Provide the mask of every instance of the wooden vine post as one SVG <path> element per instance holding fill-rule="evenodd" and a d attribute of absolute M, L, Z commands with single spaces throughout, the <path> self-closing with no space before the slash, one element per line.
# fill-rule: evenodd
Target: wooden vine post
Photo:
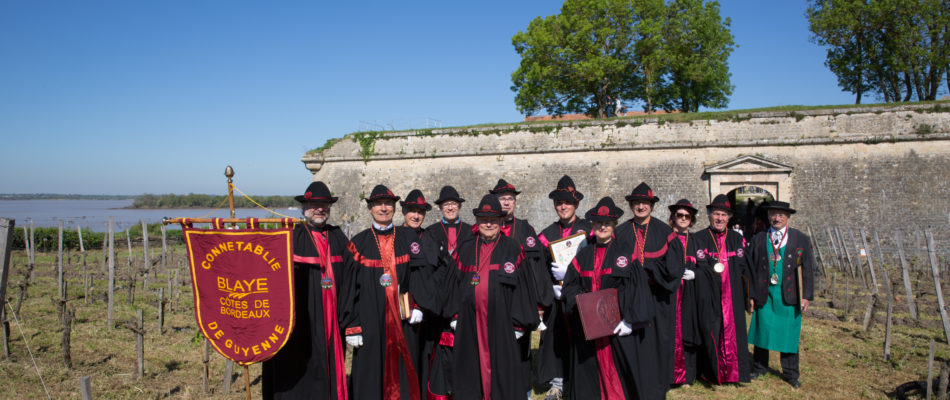
<path fill-rule="evenodd" d="M 114 295 L 115 283 L 115 266 L 114 231 L 114 217 L 109 217 L 108 228 L 108 247 L 109 251 L 108 260 L 108 298 L 107 315 L 107 326 L 111 328 L 113 326 Z"/>
<path fill-rule="evenodd" d="M 0 218 L 0 306 L 4 310 L 0 315 L 3 319 L 3 324 L 2 329 L 4 329 L 3 340 L 3 347 L 4 357 L 8 357 L 9 353 L 7 327 L 8 327 L 5 316 L 6 304 L 6 290 L 10 268 L 12 240 L 15 224 L 15 220 L 4 218 Z"/>
<path fill-rule="evenodd" d="M 905 289 L 906 300 L 908 304 L 910 314 L 913 319 L 918 319 L 918 316 L 915 304 L 915 299 L 911 287 L 909 272 L 903 248 L 902 243 L 900 230 L 895 230 L 895 239 L 897 246 L 899 259 L 901 264 L 902 272 L 902 277 Z"/>
<path fill-rule="evenodd" d="M 927 229 L 925 233 L 930 262 L 935 286 L 935 291 L 937 298 L 942 322 L 947 343 L 950 343 L 950 320 L 948 318 L 944 300 L 942 294 L 942 290 L 939 277 L 939 273 L 934 245 L 933 235 L 931 230 Z"/>

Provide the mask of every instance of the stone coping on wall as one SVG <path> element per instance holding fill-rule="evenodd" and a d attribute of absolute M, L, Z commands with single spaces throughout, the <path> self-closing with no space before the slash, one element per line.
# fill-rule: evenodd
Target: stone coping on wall
<path fill-rule="evenodd" d="M 363 134 L 362 139 L 349 135 L 320 152 L 304 154 L 302 161 L 308 169 L 315 173 L 327 162 L 336 162 L 547 153 L 589 151 L 675 149 L 719 147 L 787 146 L 944 140 L 950 140 L 950 112 L 942 102 L 893 106 L 854 107 L 790 111 L 765 111 L 733 114 L 728 120 L 706 119 L 680 122 L 654 118 L 597 120 L 520 124 L 506 124 L 466 128 L 455 128 Z"/>

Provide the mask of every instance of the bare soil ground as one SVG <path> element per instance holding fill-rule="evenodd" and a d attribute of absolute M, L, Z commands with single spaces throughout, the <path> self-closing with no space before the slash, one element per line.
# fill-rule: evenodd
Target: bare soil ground
<path fill-rule="evenodd" d="M 87 269 L 94 273 L 94 283 L 87 301 L 82 286 L 82 267 L 75 252 L 67 258 L 68 304 L 76 313 L 71 336 L 73 368 L 65 368 L 61 347 L 63 328 L 51 297 L 56 293 L 55 253 L 37 254 L 35 273 L 15 321 L 7 307 L 7 319 L 10 323 L 10 358 L 0 361 L 0 398 L 46 398 L 80 399 L 80 377 L 91 376 L 94 399 L 224 398 L 245 399 L 243 368 L 235 367 L 230 393 L 223 393 L 225 359 L 212 351 L 210 364 L 210 395 L 203 392 L 202 340 L 195 328 L 190 285 L 180 245 L 170 256 L 165 270 L 153 266 L 148 291 L 142 288 L 142 276 L 137 273 L 134 305 L 127 296 L 130 270 L 125 251 L 118 254 L 114 327 L 107 326 L 105 294 L 107 281 L 100 258 L 102 251 L 90 251 L 87 256 Z M 924 381 L 927 375 L 927 359 L 930 339 L 936 339 L 936 358 L 938 362 L 950 360 L 950 350 L 943 333 L 929 272 L 917 278 L 914 286 L 921 317 L 916 320 L 909 315 L 899 271 L 888 271 L 898 293 L 890 360 L 885 362 L 883 355 L 885 302 L 883 292 L 872 328 L 867 333 L 861 328 L 862 316 L 869 297 L 866 290 L 858 290 L 860 279 L 850 281 L 851 295 L 846 294 L 847 282 L 839 272 L 833 300 L 830 290 L 822 291 L 805 317 L 801 344 L 801 389 L 793 389 L 781 380 L 777 356 L 773 354 L 771 373 L 747 385 L 710 386 L 698 383 L 689 388 L 671 389 L 670 399 L 751 398 L 893 398 L 896 386 L 909 381 Z M 138 379 L 133 377 L 135 358 L 134 334 L 122 325 L 132 320 L 137 309 L 143 309 L 145 316 L 145 376 Z M 164 333 L 158 331 L 158 288 L 167 288 L 169 279 L 180 264 L 177 308 L 170 310 L 175 303 L 167 304 Z M 26 258 L 23 252 L 15 252 L 6 296 L 10 306 L 16 307 L 26 272 Z M 260 398 L 260 366 L 250 366 L 251 398 Z M 136 249 L 134 267 L 141 273 L 142 254 Z M 534 397 L 543 398 L 540 388 Z"/>

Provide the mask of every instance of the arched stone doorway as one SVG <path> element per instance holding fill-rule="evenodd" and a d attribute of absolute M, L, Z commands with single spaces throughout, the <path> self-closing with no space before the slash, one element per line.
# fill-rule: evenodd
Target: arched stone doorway
<path fill-rule="evenodd" d="M 730 228 L 738 224 L 741 228 L 743 235 L 750 239 L 757 232 L 767 229 L 768 226 L 766 214 L 759 208 L 763 203 L 770 202 L 775 200 L 775 196 L 767 190 L 761 187 L 752 185 L 740 186 L 726 193 L 732 206 L 734 214 L 733 219 L 730 223 Z"/>

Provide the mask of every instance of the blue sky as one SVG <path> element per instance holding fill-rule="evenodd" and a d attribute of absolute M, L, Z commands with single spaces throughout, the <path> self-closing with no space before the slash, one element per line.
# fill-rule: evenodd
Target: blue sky
<path fill-rule="evenodd" d="M 536 17 L 558 13 L 560 1 L 399 2 L 101 1 L 50 1 L 10 0 L 0 2 L 0 129 L 5 151 L 0 160 L 0 193 L 140 194 L 145 193 L 224 193 L 226 186 L 223 170 L 228 163 L 236 169 L 235 184 L 247 194 L 300 194 L 311 179 L 299 158 L 330 138 L 375 126 L 400 129 L 425 127 L 427 117 L 449 126 L 523 120 L 514 105 L 510 76 L 520 62 L 510 38 Z M 851 104 L 855 97 L 838 89 L 835 78 L 823 65 L 825 50 L 810 42 L 802 1 L 723 1 L 721 15 L 730 18 L 737 47 L 729 60 L 734 90 L 728 109 L 789 105 Z"/>

